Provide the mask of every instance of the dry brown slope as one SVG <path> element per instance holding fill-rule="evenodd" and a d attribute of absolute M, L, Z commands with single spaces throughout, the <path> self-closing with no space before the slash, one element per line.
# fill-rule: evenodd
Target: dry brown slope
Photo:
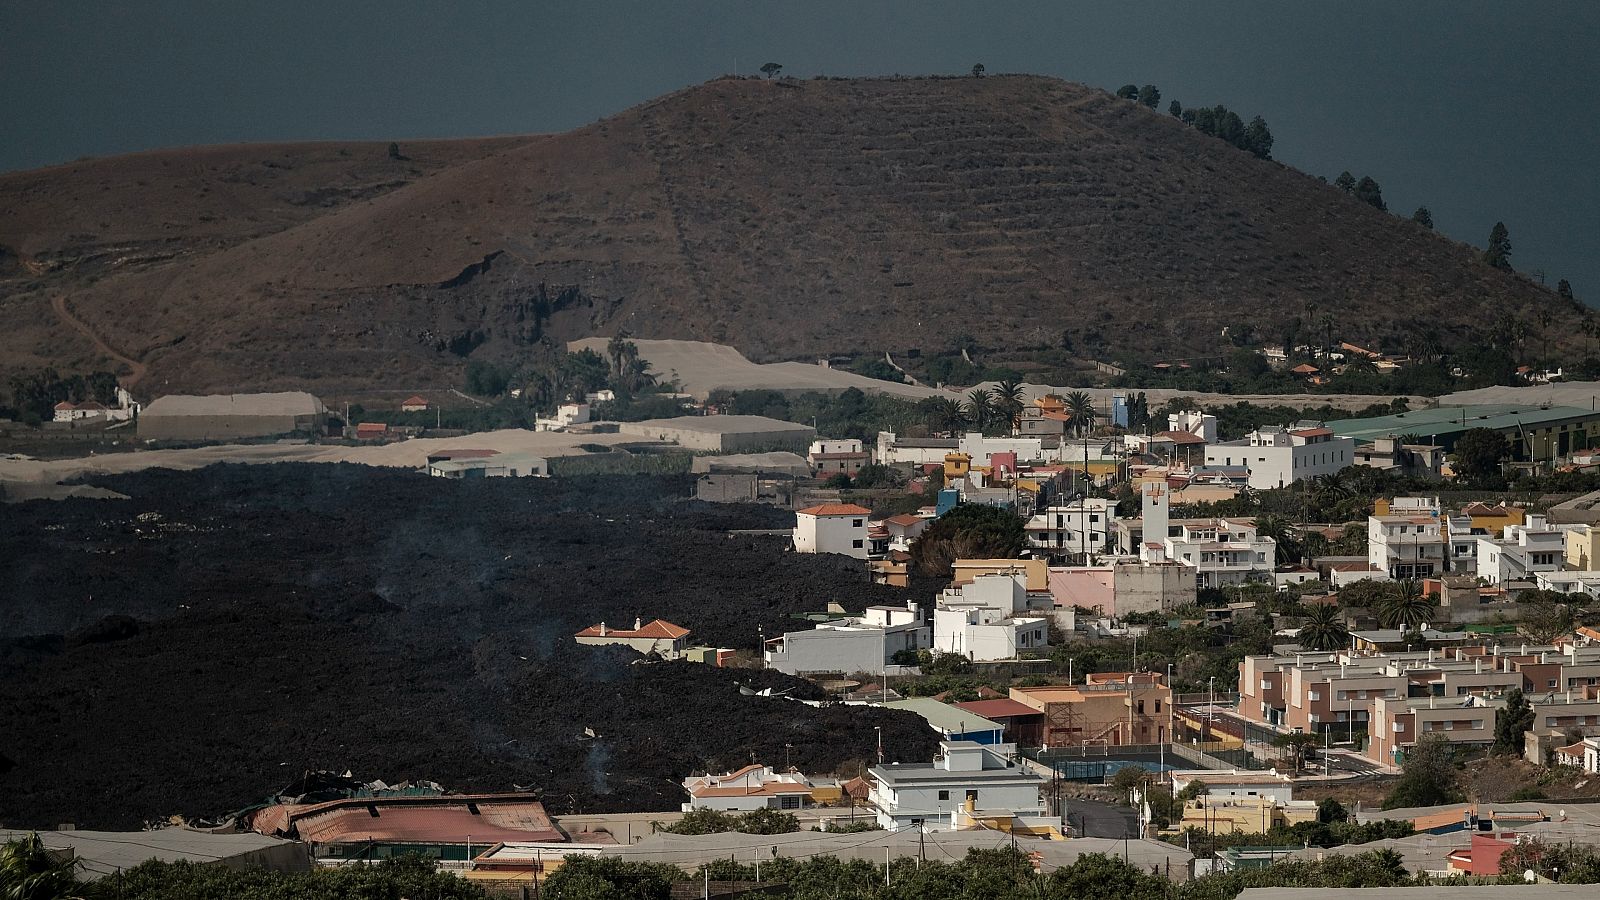
<path fill-rule="evenodd" d="M 411 183 L 225 248 L 108 279 L 75 293 L 72 308 L 97 326 L 127 337 L 113 346 L 145 348 L 155 381 L 205 387 L 256 385 L 358 386 L 395 378 L 455 378 L 465 351 L 513 357 L 538 340 L 628 330 L 637 336 L 710 340 L 732 344 L 758 361 L 856 349 L 940 349 L 964 331 L 1001 346 L 1053 345 L 1066 330 L 1081 348 L 1168 354 L 1209 345 L 1225 326 L 1255 323 L 1265 334 L 1312 306 L 1335 315 L 1341 335 L 1371 339 L 1417 327 L 1438 327 L 1448 341 L 1467 327 L 1548 301 L 1548 293 L 1478 262 L 1474 251 L 1364 205 L 1288 167 L 1255 159 L 1166 116 L 1089 88 L 1040 77 L 982 79 L 720 80 L 663 97 L 586 128 L 455 162 Z"/>

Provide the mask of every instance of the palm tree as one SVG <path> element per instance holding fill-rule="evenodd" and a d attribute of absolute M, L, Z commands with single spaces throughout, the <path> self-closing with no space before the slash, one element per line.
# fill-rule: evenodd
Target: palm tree
<path fill-rule="evenodd" d="M 999 381 L 993 391 L 993 404 L 997 412 L 1005 417 L 1015 427 L 1025 404 L 1023 399 L 1025 391 L 1021 383 L 1012 379 Z"/>
<path fill-rule="evenodd" d="M 973 427 L 981 431 L 991 418 L 993 410 L 993 399 L 990 390 L 979 387 L 971 390 L 967 395 L 967 403 L 965 413 L 967 420 L 971 422 Z"/>
<path fill-rule="evenodd" d="M 1256 518 L 1256 530 L 1258 537 L 1274 540 L 1276 547 L 1276 562 L 1281 563 L 1293 559 L 1296 534 L 1291 524 L 1281 516 L 1269 513 L 1265 513 Z"/>
<path fill-rule="evenodd" d="M 1331 651 L 1345 648 L 1349 639 L 1349 632 L 1341 618 L 1337 607 L 1330 605 L 1320 605 L 1311 608 L 1305 622 L 1301 627 L 1297 635 L 1300 645 L 1308 650 Z"/>
<path fill-rule="evenodd" d="M 0 845 L 0 897 L 10 900 L 77 900 L 80 896 L 75 873 L 77 862 L 72 860 L 62 860 L 45 848 L 37 833 Z"/>
<path fill-rule="evenodd" d="M 609 359 L 613 376 L 620 378 L 623 370 L 623 359 L 626 354 L 626 349 L 629 344 L 628 339 L 628 333 L 624 330 L 619 330 L 607 343 L 606 352 Z"/>
<path fill-rule="evenodd" d="M 1408 579 L 1399 583 L 1396 590 L 1388 595 L 1376 606 L 1375 613 L 1381 626 L 1388 628 L 1415 629 L 1430 619 L 1434 608 L 1430 598 L 1423 593 L 1420 582 L 1413 579 Z"/>
<path fill-rule="evenodd" d="M 934 397 L 925 402 L 923 409 L 925 422 L 931 430 L 947 434 L 951 438 L 968 422 L 960 403 L 948 397 Z"/>
<path fill-rule="evenodd" d="M 1076 431 L 1081 435 L 1092 431 L 1097 415 L 1091 396 L 1083 391 L 1071 391 L 1063 399 L 1065 409 Z"/>
<path fill-rule="evenodd" d="M 1351 375 L 1358 374 L 1373 375 L 1379 373 L 1374 360 L 1362 354 L 1351 354 L 1344 366 L 1344 375 Z"/>

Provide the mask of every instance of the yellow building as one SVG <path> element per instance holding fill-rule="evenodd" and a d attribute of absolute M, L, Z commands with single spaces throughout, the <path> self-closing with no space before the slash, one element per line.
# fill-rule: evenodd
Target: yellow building
<path fill-rule="evenodd" d="M 1048 591 L 1048 561 L 1043 559 L 958 559 L 953 564 L 953 586 L 961 586 L 982 575 L 997 574 L 1020 574 L 1025 576 L 1024 587 L 1027 591 Z"/>
<path fill-rule="evenodd" d="M 1175 827 L 1180 830 L 1193 827 L 1221 834 L 1237 831 L 1247 833 L 1264 833 L 1276 825 L 1288 826 L 1316 820 L 1318 810 L 1315 802 L 1307 800 L 1278 801 L 1268 796 L 1244 796 L 1222 797 L 1211 796 L 1198 798 L 1185 804 L 1182 822 Z"/>
<path fill-rule="evenodd" d="M 1481 529 L 1492 536 L 1499 537 L 1506 526 L 1524 524 L 1524 510 L 1520 507 L 1508 506 L 1503 503 L 1493 507 L 1483 503 L 1471 503 L 1464 508 L 1463 514 L 1469 517 L 1473 531 Z"/>
<path fill-rule="evenodd" d="M 971 470 L 971 456 L 964 453 L 948 453 L 944 459 L 944 475 L 946 482 L 958 478 L 962 478 L 968 475 Z"/>
<path fill-rule="evenodd" d="M 1600 530 L 1590 525 L 1577 525 L 1565 532 L 1565 562 L 1569 568 L 1584 571 L 1590 571 L 1600 567 L 1600 537 Z"/>

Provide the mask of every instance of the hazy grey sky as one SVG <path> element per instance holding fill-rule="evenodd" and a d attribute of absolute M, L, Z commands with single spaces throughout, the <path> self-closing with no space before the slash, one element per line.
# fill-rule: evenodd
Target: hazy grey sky
<path fill-rule="evenodd" d="M 1425 203 L 1442 231 L 1481 246 L 1496 219 L 1508 223 L 1517 267 L 1571 280 L 1579 296 L 1600 304 L 1600 121 L 1593 95 L 1600 86 L 1600 0 L 1259 2 L 906 2 L 481 2 L 300 0 L 109 3 L 55 0 L 0 3 L 0 171 L 52 164 L 84 156 L 196 143 L 325 138 L 393 139 L 564 130 L 676 88 L 775 60 L 794 76 L 960 72 L 981 60 L 990 71 L 1047 74 L 1106 87 L 1151 82 L 1186 105 L 1223 103 L 1245 115 L 1263 114 L 1277 137 L 1276 158 L 1329 179 L 1344 169 L 1376 177 L 1391 208 L 1404 214 Z"/>

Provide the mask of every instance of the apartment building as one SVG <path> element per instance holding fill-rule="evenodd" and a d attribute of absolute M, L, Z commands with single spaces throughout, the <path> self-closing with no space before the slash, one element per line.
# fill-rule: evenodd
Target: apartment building
<path fill-rule="evenodd" d="M 1446 701 L 1432 696 L 1422 698 L 1380 698 L 1375 701 L 1366 755 L 1377 762 L 1396 766 L 1403 760 L 1406 752 L 1424 735 L 1439 734 L 1452 743 L 1473 747 L 1486 747 L 1493 743 L 1496 711 L 1505 707 L 1505 699 L 1472 695 Z"/>
<path fill-rule="evenodd" d="M 1015 659 L 1025 650 L 1038 650 L 1048 647 L 1048 616 L 1053 610 L 1053 601 L 1045 594 L 1039 598 L 1045 610 L 1032 610 L 1024 575 L 986 574 L 958 587 L 947 588 L 939 597 L 933 616 L 932 648 L 941 653 L 955 653 L 975 661 Z"/>
<path fill-rule="evenodd" d="M 1536 712 L 1535 730 L 1549 735 L 1600 727 L 1600 645 L 1564 645 L 1557 647 L 1456 646 L 1440 650 L 1387 653 L 1292 653 L 1246 657 L 1240 664 L 1239 713 L 1246 718 L 1277 729 L 1329 734 L 1336 739 L 1367 732 L 1366 754 L 1376 761 L 1391 765 L 1423 734 L 1437 732 L 1454 742 L 1474 745 L 1493 741 L 1493 713 L 1513 690 L 1523 691 Z"/>

